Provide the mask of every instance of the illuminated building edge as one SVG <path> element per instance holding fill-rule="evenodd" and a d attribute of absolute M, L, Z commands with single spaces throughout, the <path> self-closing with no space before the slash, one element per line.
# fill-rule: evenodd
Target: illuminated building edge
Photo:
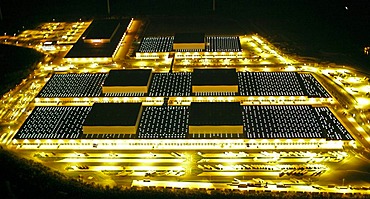
<path fill-rule="evenodd" d="M 59 147 L 59 149 L 66 148 L 72 148 L 78 147 L 81 149 L 90 149 L 94 148 L 105 149 L 116 149 L 135 150 L 140 149 L 144 150 L 149 149 L 191 149 L 195 150 L 200 149 L 217 149 L 232 150 L 255 149 L 342 149 L 344 146 L 356 144 L 354 140 L 336 140 L 314 139 L 60 139 L 56 140 L 48 139 L 13 139 L 12 144 L 18 147 L 36 146 L 35 145 L 45 148 Z"/>

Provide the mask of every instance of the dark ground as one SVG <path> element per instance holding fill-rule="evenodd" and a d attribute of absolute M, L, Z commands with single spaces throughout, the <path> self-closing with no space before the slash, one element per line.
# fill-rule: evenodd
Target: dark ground
<path fill-rule="evenodd" d="M 0 44 L 0 65 L 1 69 L 0 78 L 0 96 L 1 96 L 13 88 L 16 84 L 20 83 L 22 79 L 26 78 L 32 71 L 36 63 L 42 58 L 42 54 L 32 49 Z"/>

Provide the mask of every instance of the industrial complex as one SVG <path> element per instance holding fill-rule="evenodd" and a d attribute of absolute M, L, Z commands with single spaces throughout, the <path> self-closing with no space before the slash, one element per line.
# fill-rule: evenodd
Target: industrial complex
<path fill-rule="evenodd" d="M 200 178 L 215 176 L 245 176 L 245 172 L 254 171 L 252 175 L 282 177 L 295 167 L 306 165 L 299 178 L 305 175 L 319 176 L 341 161 L 346 161 L 347 150 L 355 150 L 360 146 L 366 148 L 369 137 L 366 130 L 369 122 L 365 111 L 353 112 L 351 106 L 363 111 L 369 102 L 361 98 L 348 85 L 355 87 L 355 83 L 344 83 L 351 78 L 359 78 L 365 81 L 365 77 L 353 75 L 351 69 L 323 67 L 313 64 L 300 62 L 282 53 L 259 35 L 220 35 L 185 32 L 168 35 L 143 35 L 138 33 L 144 26 L 140 20 L 129 18 L 118 19 L 102 19 L 84 22 L 71 44 L 57 43 L 53 50 L 35 47 L 47 54 L 60 53 L 54 60 L 39 64 L 37 71 L 21 85 L 26 87 L 20 95 L 6 94 L 2 97 L 2 106 L 0 110 L 1 124 L 8 127 L 1 134 L 1 143 L 10 148 L 21 151 L 42 151 L 46 152 L 71 151 L 76 154 L 109 152 L 109 159 L 92 161 L 86 154 L 81 162 L 91 163 L 90 167 L 96 170 L 117 170 L 130 173 L 124 175 L 155 177 L 154 172 L 168 173 L 171 169 L 169 176 L 196 176 Z M 149 158 L 141 155 L 133 156 L 137 161 L 129 164 L 130 160 L 121 161 L 120 153 L 139 153 L 151 154 Z M 115 156 L 115 161 L 127 166 L 109 165 L 111 156 Z M 150 158 L 162 158 L 157 161 L 164 161 L 158 166 L 153 166 Z M 82 158 L 78 156 L 76 160 L 57 160 L 70 165 Z M 303 151 L 301 155 L 290 155 L 298 151 Z M 354 94 L 345 97 L 344 91 Z M 325 166 L 326 161 L 332 162 Z M 11 93 L 22 89 L 15 89 Z"/>
<path fill-rule="evenodd" d="M 287 148 L 302 145 L 340 148 L 354 142 L 353 137 L 330 110 L 335 101 L 329 93 L 310 72 L 271 71 L 267 72 L 250 72 L 242 68 L 210 68 L 194 67 L 186 72 L 178 71 L 173 60 L 168 72 L 155 72 L 151 69 L 113 69 L 104 73 L 83 73 L 57 72 L 52 74 L 34 100 L 35 107 L 12 140 L 13 144 L 21 146 L 28 145 L 57 145 L 61 147 L 69 145 L 72 138 L 75 145 L 90 145 L 97 149 L 102 145 L 112 145 L 123 148 L 137 143 L 141 146 L 162 149 L 189 145 L 196 148 L 214 148 L 225 144 L 241 149 L 260 145 Z M 134 59 L 169 59 L 171 53 L 175 53 L 174 59 L 237 58 L 243 54 L 239 36 L 207 36 L 203 33 L 178 33 L 171 37 L 143 37 Z M 62 60 L 67 63 L 76 61 L 93 62 L 112 62 L 125 37 L 134 19 L 115 20 L 94 20 Z M 179 139 L 177 145 L 172 145 L 173 139 Z M 55 122 L 46 121 L 50 116 Z"/>

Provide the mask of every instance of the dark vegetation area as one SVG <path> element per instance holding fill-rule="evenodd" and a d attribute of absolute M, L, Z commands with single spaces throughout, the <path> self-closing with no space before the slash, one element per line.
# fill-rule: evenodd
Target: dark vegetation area
<path fill-rule="evenodd" d="M 342 194 L 290 192 L 275 192 L 249 191 L 215 190 L 208 192 L 204 190 L 186 189 L 167 189 L 145 188 L 139 189 L 133 188 L 105 187 L 95 184 L 89 184 L 73 179 L 69 179 L 59 172 L 51 169 L 37 162 L 19 157 L 8 151 L 0 149 L 0 188 L 1 198 L 7 199 L 16 198 L 36 198 L 40 199 L 45 198 L 64 198 L 73 199 L 92 198 L 96 199 L 103 198 L 117 198 L 140 199 L 144 198 L 157 199 L 239 199 L 247 198 L 264 199 L 274 198 L 289 199 L 297 199 L 304 198 L 316 199 L 358 198 L 368 198 L 368 195 L 354 194 Z"/>
<path fill-rule="evenodd" d="M 0 91 L 0 97 L 11 89 L 12 89 L 31 73 L 38 62 L 40 61 L 43 56 L 42 54 L 32 49 L 14 46 L 6 45 L 0 45 L 0 86 L 1 84 Z"/>

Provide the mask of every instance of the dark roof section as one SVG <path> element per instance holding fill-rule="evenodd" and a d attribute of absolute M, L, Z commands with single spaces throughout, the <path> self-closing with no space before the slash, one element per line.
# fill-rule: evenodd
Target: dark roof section
<path fill-rule="evenodd" d="M 174 43 L 205 43 L 205 34 L 203 33 L 176 33 L 175 36 L 173 44 Z"/>
<path fill-rule="evenodd" d="M 238 77 L 235 68 L 231 68 L 229 69 L 194 69 L 192 75 L 192 85 L 195 86 L 216 85 L 238 85 Z"/>
<path fill-rule="evenodd" d="M 107 39 L 111 38 L 115 31 L 120 25 L 120 21 L 116 20 L 94 20 L 93 22 L 88 29 L 88 30 L 86 33 L 85 39 Z"/>
<path fill-rule="evenodd" d="M 190 112 L 189 125 L 198 126 L 210 126 L 231 125 L 243 125 L 242 116 L 242 110 L 239 102 L 192 102 L 190 108 Z"/>
<path fill-rule="evenodd" d="M 135 126 L 138 118 L 141 106 L 141 103 L 95 103 L 92 108 L 85 121 L 83 125 L 86 126 Z"/>
<path fill-rule="evenodd" d="M 95 29 L 94 26 L 94 21 L 81 37 L 67 54 L 64 58 L 69 58 L 102 57 L 112 57 L 113 53 L 125 31 L 126 31 L 131 19 L 122 19 L 124 20 L 103 20 L 110 24 L 110 22 L 108 21 L 115 21 L 120 23 L 120 25 L 115 33 L 111 39 L 109 43 L 95 44 L 89 43 L 85 43 L 83 39 L 83 37 L 87 37 L 86 36 L 91 34 L 94 36 L 94 34 L 106 34 L 102 32 L 100 33 L 92 33 L 90 29 Z"/>
<path fill-rule="evenodd" d="M 104 86 L 146 86 L 150 80 L 150 78 L 152 71 L 151 69 L 135 69 L 131 70 L 110 70 L 108 76 L 104 82 Z"/>

